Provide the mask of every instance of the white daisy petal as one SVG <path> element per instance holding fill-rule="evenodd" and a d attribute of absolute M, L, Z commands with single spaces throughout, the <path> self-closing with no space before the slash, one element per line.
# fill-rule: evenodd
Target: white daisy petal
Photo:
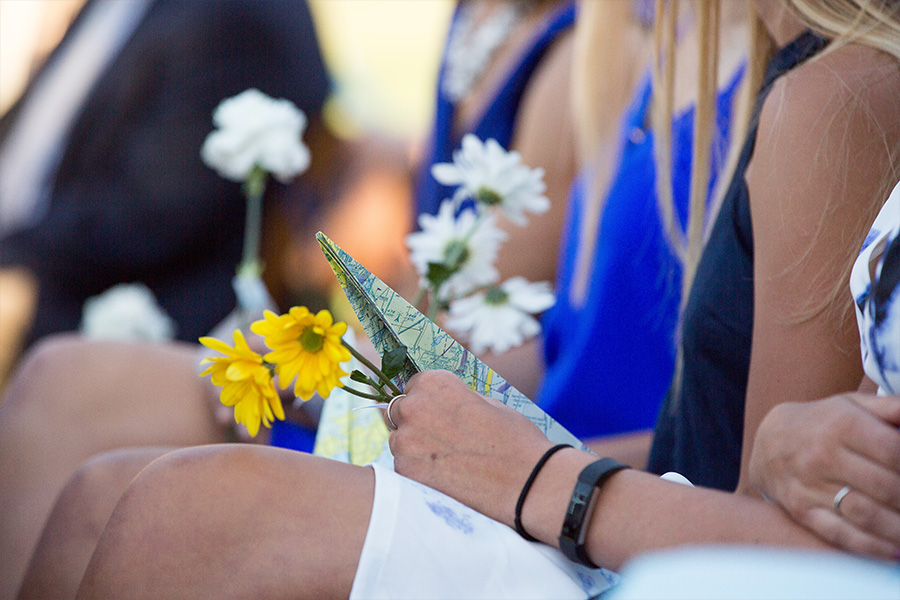
<path fill-rule="evenodd" d="M 546 187 L 543 181 L 544 169 L 533 169 L 521 164 L 521 157 L 516 151 L 507 152 L 494 138 L 482 143 L 474 134 L 468 134 L 462 138 L 461 149 L 453 152 L 453 163 L 439 163 L 432 168 L 432 173 L 436 180 L 445 185 L 461 185 L 457 194 L 482 200 L 486 197 L 493 198 L 503 213 L 512 221 L 520 225 L 527 224 L 526 213 L 541 214 L 549 209 L 549 200 L 544 195 Z"/>
<path fill-rule="evenodd" d="M 540 324 L 533 315 L 549 308 L 555 300 L 547 282 L 533 284 L 520 277 L 515 277 L 507 281 L 499 288 L 501 300 L 497 301 L 496 296 L 489 301 L 488 293 L 480 292 L 451 303 L 446 323 L 449 329 L 467 338 L 469 347 L 473 352 L 478 353 L 489 350 L 498 354 L 522 344 L 526 340 L 540 333 Z"/>
<path fill-rule="evenodd" d="M 285 184 L 308 168 L 310 161 L 310 152 L 301 139 L 307 123 L 306 115 L 289 100 L 272 98 L 255 89 L 248 89 L 240 94 L 222 101 L 213 113 L 213 122 L 218 129 L 210 133 L 201 149 L 201 157 L 205 164 L 214 169 L 223 177 L 236 181 L 245 181 L 254 167 L 260 167 Z"/>
<path fill-rule="evenodd" d="M 501 243 L 506 239 L 506 234 L 496 226 L 496 220 L 491 214 L 480 217 L 471 209 L 464 210 L 456 216 L 453 200 L 444 200 L 439 208 L 437 215 L 421 215 L 419 219 L 420 231 L 410 234 L 405 239 L 410 252 L 410 258 L 418 273 L 422 284 L 427 284 L 426 277 L 431 263 L 447 265 L 448 251 L 453 244 L 465 244 L 464 261 L 437 291 L 438 300 L 445 301 L 469 293 L 472 289 L 493 283 L 499 275 L 493 264 Z"/>

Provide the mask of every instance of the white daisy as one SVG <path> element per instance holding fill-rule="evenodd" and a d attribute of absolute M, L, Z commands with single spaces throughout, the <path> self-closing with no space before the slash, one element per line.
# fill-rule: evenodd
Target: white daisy
<path fill-rule="evenodd" d="M 520 225 L 528 224 L 524 212 L 540 214 L 547 211 L 551 205 L 548 198 L 543 195 L 546 189 L 543 179 L 544 169 L 532 169 L 522 164 L 520 155 L 515 151 L 507 152 L 492 138 L 483 143 L 473 134 L 468 134 L 462 138 L 462 148 L 453 153 L 453 163 L 440 163 L 432 166 L 432 176 L 443 185 L 461 186 L 454 197 L 457 201 L 470 197 L 487 206 L 497 205 L 510 220 Z"/>
<path fill-rule="evenodd" d="M 502 241 L 506 238 L 506 234 L 496 227 L 494 216 L 487 214 L 478 216 L 474 210 L 468 209 L 455 216 L 455 203 L 451 200 L 446 200 L 441 204 L 437 215 L 422 214 L 419 218 L 420 231 L 406 236 L 406 244 L 410 251 L 410 258 L 420 276 L 423 285 L 438 283 L 436 293 L 438 300 L 446 301 L 497 280 L 498 274 L 493 264 Z"/>
<path fill-rule="evenodd" d="M 521 277 L 513 277 L 500 285 L 450 303 L 447 325 L 453 331 L 468 337 L 470 349 L 477 354 L 489 349 L 498 354 L 517 346 L 540 332 L 540 324 L 534 316 L 552 306 L 555 300 L 550 284 L 546 282 L 531 283 Z"/>

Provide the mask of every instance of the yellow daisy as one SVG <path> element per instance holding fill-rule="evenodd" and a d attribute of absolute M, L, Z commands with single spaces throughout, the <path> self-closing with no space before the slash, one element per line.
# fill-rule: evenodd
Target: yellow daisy
<path fill-rule="evenodd" d="M 343 346 L 341 338 L 348 328 L 345 322 L 334 323 L 330 311 L 322 310 L 314 315 L 305 307 L 294 307 L 285 315 L 277 315 L 269 311 L 264 312 L 264 319 L 253 323 L 250 330 L 264 337 L 267 345 L 273 350 L 265 355 L 265 360 L 275 364 L 282 388 L 286 388 L 295 378 L 294 394 L 306 401 L 316 392 L 326 399 L 334 387 L 344 387 L 340 379 L 348 374 L 340 368 L 340 363 L 351 359 L 351 352 Z"/>
<path fill-rule="evenodd" d="M 270 428 L 274 419 L 285 420 L 285 415 L 281 400 L 274 385 L 271 366 L 266 363 L 261 355 L 250 349 L 241 331 L 234 330 L 234 348 L 212 337 L 202 337 L 199 341 L 205 346 L 226 356 L 206 358 L 201 362 L 210 364 L 199 376 L 210 374 L 212 383 L 222 389 L 220 400 L 225 406 L 234 406 L 236 422 L 244 425 L 251 436 L 256 437 L 261 423 Z"/>

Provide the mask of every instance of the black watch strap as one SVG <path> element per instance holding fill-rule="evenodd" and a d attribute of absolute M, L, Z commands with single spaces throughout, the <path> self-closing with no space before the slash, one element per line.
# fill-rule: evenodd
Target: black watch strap
<path fill-rule="evenodd" d="M 585 549 L 584 543 L 587 531 L 586 527 L 592 515 L 597 494 L 605 481 L 616 472 L 630 467 L 611 458 L 603 458 L 585 467 L 580 474 L 573 491 L 559 538 L 559 546 L 564 555 L 571 560 L 593 568 L 600 568 L 590 560 Z"/>

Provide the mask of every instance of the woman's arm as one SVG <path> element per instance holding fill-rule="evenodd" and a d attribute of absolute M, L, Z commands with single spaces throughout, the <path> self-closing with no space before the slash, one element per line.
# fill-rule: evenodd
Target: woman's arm
<path fill-rule="evenodd" d="M 784 403 L 773 408 L 759 427 L 749 467 L 750 482 L 761 492 L 787 511 L 795 520 L 827 541 L 852 551 L 888 555 L 900 549 L 900 430 L 900 397 L 884 397 L 855 393 L 840 395 L 811 403 Z M 851 490 L 840 501 L 839 512 L 833 508 L 834 497 L 845 485 Z"/>
<path fill-rule="evenodd" d="M 740 491 L 753 493 L 746 475 L 758 425 L 773 406 L 789 401 L 804 402 L 856 389 L 862 376 L 858 336 L 847 286 L 849 268 L 879 207 L 884 201 L 888 179 L 894 176 L 900 149 L 900 121 L 897 117 L 896 98 L 900 90 L 900 72 L 894 60 L 869 48 L 848 45 L 799 67 L 777 83 L 763 107 L 755 153 L 747 175 L 753 224 L 755 309 L 751 359 L 746 404 Z"/>
<path fill-rule="evenodd" d="M 394 405 L 393 417 L 400 427 L 389 438 L 396 471 L 441 491 L 502 522 L 513 527 L 515 506 L 523 485 L 542 454 L 552 445 L 537 427 L 520 414 L 467 388 L 455 375 L 439 370 L 416 375 L 406 387 L 407 396 Z M 671 483 L 641 472 L 629 471 L 615 474 L 604 487 L 589 528 L 587 549 L 595 562 L 614 569 L 633 556 L 655 548 L 704 543 L 741 543 L 826 548 L 826 544 L 792 521 L 776 507 L 760 500 Z M 526 531 L 547 544 L 555 545 L 577 476 L 596 456 L 568 448 L 552 457 L 538 476 L 524 504 L 522 516 Z"/>

